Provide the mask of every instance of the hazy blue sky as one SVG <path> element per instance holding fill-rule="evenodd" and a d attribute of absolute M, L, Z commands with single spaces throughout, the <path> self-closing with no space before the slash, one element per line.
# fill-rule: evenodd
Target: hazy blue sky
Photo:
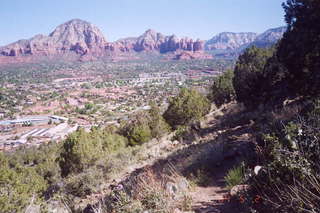
<path fill-rule="evenodd" d="M 99 27 L 106 37 L 109 42 L 124 37 L 141 35 L 147 29 L 151 28 L 156 30 L 165 34 L 175 34 L 179 36 L 189 36 L 193 38 L 209 39 L 214 35 L 220 32 L 226 31 L 239 32 L 249 31 L 256 32 L 262 32 L 267 29 L 284 25 L 283 17 L 284 15 L 281 5 L 282 0 L 1 0 L 0 7 L 0 46 L 24 38 L 29 38 L 37 34 L 49 34 L 56 26 L 74 18 L 78 18 L 89 21 Z"/>

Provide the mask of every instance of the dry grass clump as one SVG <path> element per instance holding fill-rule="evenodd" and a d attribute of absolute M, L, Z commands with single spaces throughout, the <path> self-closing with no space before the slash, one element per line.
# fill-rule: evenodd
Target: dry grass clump
<path fill-rule="evenodd" d="M 188 194 L 188 185 L 186 189 L 182 189 L 181 184 L 181 180 L 184 180 L 178 173 L 173 170 L 171 171 L 171 175 L 157 175 L 152 171 L 147 169 L 144 173 L 136 177 L 135 180 L 130 182 L 130 188 L 125 182 L 122 190 L 113 190 L 103 201 L 91 208 L 96 213 L 133 213 L 145 211 L 161 213 L 169 213 L 174 212 L 175 209 L 190 210 L 192 201 L 190 196 Z"/>

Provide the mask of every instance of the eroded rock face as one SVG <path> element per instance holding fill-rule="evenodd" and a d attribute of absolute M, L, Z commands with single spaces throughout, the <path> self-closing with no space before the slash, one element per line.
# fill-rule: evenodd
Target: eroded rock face
<path fill-rule="evenodd" d="M 107 51 L 116 52 L 120 51 L 121 52 L 129 52 L 134 51 L 134 48 L 137 41 L 137 38 L 124 38 L 126 39 L 121 39 L 115 42 L 110 42 L 106 44 L 105 49 Z"/>
<path fill-rule="evenodd" d="M 178 50 L 191 51 L 203 51 L 204 49 L 204 41 L 203 41 L 198 40 L 194 41 L 188 37 L 179 39 L 178 37 L 174 35 L 168 36 L 164 36 L 163 34 L 155 32 L 154 30 L 147 30 L 142 36 L 138 37 L 137 41 L 134 47 L 134 50 L 138 52 L 145 51 L 160 51 L 160 53 L 164 53 L 173 52 Z"/>
<path fill-rule="evenodd" d="M 158 33 L 153 30 L 149 29 L 144 34 L 137 38 L 137 41 L 134 47 L 134 50 L 138 52 L 142 51 L 146 51 L 159 50 L 162 43 L 163 44 L 165 41 L 165 36 L 160 33 Z"/>
<path fill-rule="evenodd" d="M 62 54 L 69 51 L 73 51 L 78 54 L 83 55 L 89 52 L 97 54 L 102 52 L 106 43 L 106 39 L 104 37 L 102 33 L 97 27 L 93 25 L 88 22 L 77 19 L 75 19 L 58 26 L 49 36 L 41 35 L 37 35 L 32 38 L 28 40 L 21 40 L 6 46 L 0 49 L 0 55 L 11 56 L 34 55 L 53 55 Z"/>
<path fill-rule="evenodd" d="M 193 47 L 194 51 L 200 51 L 204 50 L 204 46 L 205 42 L 198 39 L 195 43 L 194 41 Z"/>

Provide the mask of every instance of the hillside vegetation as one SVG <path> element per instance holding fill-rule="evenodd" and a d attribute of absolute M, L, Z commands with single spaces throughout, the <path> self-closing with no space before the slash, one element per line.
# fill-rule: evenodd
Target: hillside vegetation
<path fill-rule="evenodd" d="M 242 200 L 248 211 L 257 212 L 320 212 L 319 187 L 320 178 L 319 173 L 319 125 L 319 68 L 320 41 L 319 37 L 320 5 L 318 1 L 310 0 L 289 0 L 282 5 L 286 13 L 285 19 L 287 23 L 287 29 L 282 40 L 273 48 L 267 49 L 260 49 L 253 47 L 245 50 L 239 58 L 234 71 L 232 82 L 236 94 L 235 99 L 246 106 L 247 112 L 251 112 L 250 119 L 254 120 L 256 151 L 256 158 L 247 159 L 246 163 L 249 170 L 242 183 L 250 186 L 245 194 L 246 198 Z M 252 171 L 251 167 L 255 167 L 255 172 Z"/>
<path fill-rule="evenodd" d="M 201 213 L 202 207 L 193 208 L 188 194 L 182 194 L 178 199 L 166 191 L 168 185 L 162 184 L 163 179 L 172 177 L 164 177 L 162 170 L 154 173 L 174 161 L 177 168 L 187 159 L 194 162 L 179 174 L 171 173 L 176 177 L 185 176 L 194 184 L 196 189 L 206 192 L 205 187 L 220 191 L 209 185 L 217 182 L 214 178 L 220 177 L 221 173 L 212 175 L 212 170 L 223 171 L 225 175 L 224 184 L 232 190 L 225 206 L 236 203 L 238 212 L 274 212 L 285 213 L 320 212 L 320 134 L 320 102 L 319 98 L 320 80 L 320 5 L 318 0 L 289 0 L 283 4 L 286 15 L 287 29 L 282 40 L 272 48 L 264 49 L 253 47 L 246 49 L 239 58 L 234 70 L 230 70 L 215 79 L 208 97 L 192 89 L 182 89 L 178 95 L 170 99 L 168 109 L 162 114 L 158 106 L 152 102 L 150 111 L 134 115 L 118 127 L 113 126 L 92 128 L 88 133 L 81 128 L 59 144 L 42 145 L 39 149 L 21 148 L 13 153 L 0 153 L 0 209 L 4 212 L 24 212 L 33 206 L 40 206 L 43 212 L 52 210 L 52 203 L 59 203 L 68 212 L 177 212 L 194 210 Z M 143 165 L 133 172 L 124 169 L 129 165 L 133 165 L 149 161 L 152 149 L 146 145 L 153 142 L 161 144 L 161 139 L 173 131 L 171 139 L 184 148 L 179 151 L 173 148 L 170 156 L 166 156 L 151 168 L 155 171 L 139 176 Z M 210 128 L 202 129 L 200 123 L 210 111 L 210 101 L 214 102 L 220 109 L 216 110 Z M 219 140 L 223 145 L 223 156 L 215 166 L 210 159 L 218 156 L 206 155 Z M 80 205 L 94 193 L 102 193 L 113 181 L 117 188 L 104 193 L 102 198 L 94 199 L 95 204 Z M 131 179 L 129 190 L 123 190 L 114 178 L 126 171 L 126 179 Z M 236 100 L 233 109 L 226 104 Z M 169 187 L 171 191 L 177 190 L 174 185 Z M 225 207 L 224 212 L 235 212 Z M 210 138 L 205 141 L 205 136 L 211 134 Z M 237 152 L 232 150 L 238 146 Z M 239 189 L 234 192 L 234 186 Z"/>

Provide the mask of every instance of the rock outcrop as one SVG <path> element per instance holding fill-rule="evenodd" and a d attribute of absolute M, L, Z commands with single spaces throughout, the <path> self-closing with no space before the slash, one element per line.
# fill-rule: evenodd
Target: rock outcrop
<path fill-rule="evenodd" d="M 147 30 L 144 34 L 137 38 L 137 41 L 134 47 L 134 50 L 138 52 L 145 51 L 160 51 L 160 53 L 162 53 L 173 52 L 178 50 L 189 51 L 203 51 L 204 49 L 204 41 L 200 41 L 200 40 L 193 41 L 193 39 L 187 38 L 187 37 L 179 39 L 176 35 L 166 36 L 153 30 Z"/>
<path fill-rule="evenodd" d="M 185 51 L 196 52 L 204 50 L 204 41 L 197 40 L 195 41 L 189 38 L 184 38 L 180 39 L 174 35 L 170 36 L 166 36 L 153 30 L 148 30 L 143 34 L 136 38 L 127 38 L 108 43 L 101 31 L 95 26 L 88 22 L 77 19 L 74 19 L 59 26 L 51 33 L 48 36 L 44 35 L 37 35 L 30 39 L 26 40 L 21 40 L 1 48 L 0 49 L 0 56 L 11 56 L 23 61 L 28 56 L 32 59 L 41 56 L 62 56 L 71 53 L 81 56 L 79 60 L 92 60 L 102 56 L 116 55 L 118 53 L 153 51 L 155 52 L 166 53 L 178 51 Z M 0 62 L 11 61 L 1 58 Z M 193 58 L 196 58 L 198 54 L 194 54 Z"/>
<path fill-rule="evenodd" d="M 204 50 L 204 41 L 199 40 L 193 41 L 193 39 L 187 38 L 188 37 L 179 39 L 176 35 L 166 36 L 153 30 L 148 29 L 145 33 L 140 36 L 136 38 L 128 38 L 119 40 L 115 42 L 109 43 L 104 47 L 108 51 L 133 52 L 131 51 L 138 52 L 155 52 L 166 53 L 178 51 L 188 51 L 195 52 Z"/>
<path fill-rule="evenodd" d="M 162 43 L 164 43 L 165 39 L 165 36 L 160 33 L 158 33 L 153 30 L 148 29 L 143 35 L 142 35 L 138 37 L 136 43 L 134 47 L 134 50 L 138 52 L 142 51 L 146 51 L 159 50 Z"/>
<path fill-rule="evenodd" d="M 137 41 L 137 38 L 132 37 L 134 38 L 129 38 L 121 39 L 115 42 L 110 42 L 106 44 L 105 49 L 106 51 L 117 52 L 129 52 L 134 50 L 135 45 Z"/>
<path fill-rule="evenodd" d="M 0 55 L 11 56 L 38 55 L 56 55 L 65 53 L 70 51 L 82 55 L 89 53 L 94 54 L 101 54 L 104 48 L 106 41 L 101 31 L 95 26 L 87 22 L 78 19 L 74 19 L 63 24 L 57 27 L 51 34 L 47 36 L 43 35 L 37 35 L 32 38 L 28 40 L 21 40 L 6 46 L 0 49 Z"/>

